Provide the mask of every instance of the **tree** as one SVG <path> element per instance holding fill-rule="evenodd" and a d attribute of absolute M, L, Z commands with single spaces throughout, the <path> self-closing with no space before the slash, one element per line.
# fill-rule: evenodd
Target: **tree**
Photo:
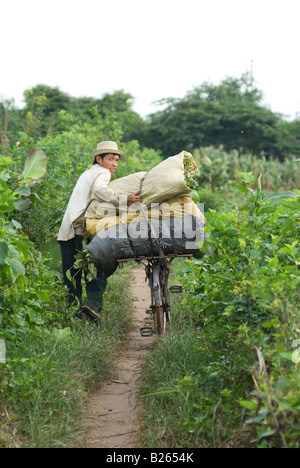
<path fill-rule="evenodd" d="M 100 101 L 99 106 L 100 112 L 104 117 L 114 113 L 123 131 L 123 137 L 124 141 L 129 141 L 133 139 L 137 139 L 142 132 L 144 123 L 142 118 L 135 112 L 132 109 L 134 98 L 130 93 L 127 93 L 123 90 L 117 90 L 112 93 L 108 93 L 104 94 Z"/>
<path fill-rule="evenodd" d="M 24 127 L 25 118 L 24 111 L 16 108 L 14 100 L 7 100 L 0 102 L 0 126 L 1 146 L 5 147 L 9 145 L 13 145 L 16 140 L 18 136 L 18 131 L 25 131 L 25 125 Z M 8 150 L 4 150 L 5 152 Z"/>
<path fill-rule="evenodd" d="M 100 116 L 104 117 L 114 117 L 122 127 L 125 141 L 135 138 L 141 131 L 143 123 L 142 119 L 132 108 L 134 98 L 130 93 L 120 90 L 104 94 L 102 98 L 84 97 L 77 98 L 60 91 L 58 87 L 52 88 L 43 84 L 39 84 L 33 88 L 26 90 L 24 94 L 26 106 L 25 111 L 27 117 L 29 133 L 36 136 L 44 136 L 53 130 L 57 133 L 63 130 L 59 116 L 59 112 L 63 110 L 74 117 L 73 123 L 90 124 L 95 123 L 95 108 Z"/>
<path fill-rule="evenodd" d="M 167 156 L 177 153 L 183 149 L 190 150 L 211 144 L 214 134 L 219 127 L 219 115 L 215 110 L 215 104 L 191 96 L 180 100 L 171 98 L 160 101 L 162 105 L 168 105 L 165 109 L 155 114 L 152 114 L 146 126 L 144 139 L 141 142 L 147 146 L 162 150 L 163 155 Z"/>
<path fill-rule="evenodd" d="M 32 88 L 24 91 L 24 99 L 26 104 L 25 111 L 28 122 L 28 127 L 27 132 L 35 137 L 41 136 L 46 134 L 52 130 L 58 118 L 58 114 L 60 110 L 66 110 L 70 107 L 71 99 L 69 95 L 61 91 L 56 87 L 53 88 L 42 84 L 40 84 Z"/>
<path fill-rule="evenodd" d="M 189 150 L 210 145 L 216 146 L 223 145 L 226 150 L 241 149 L 256 153 L 262 152 L 268 157 L 278 157 L 283 158 L 291 149 L 299 155 L 300 147 L 299 143 L 292 142 L 292 138 L 288 131 L 283 132 L 280 126 L 282 120 L 280 114 L 275 114 L 261 104 L 262 94 L 254 85 L 252 74 L 244 74 L 240 79 L 232 78 L 225 79 L 218 86 L 206 82 L 190 91 L 183 99 L 164 98 L 160 103 L 166 107 L 162 110 L 151 115 L 146 123 L 146 129 L 141 138 L 141 143 L 161 150 L 165 156 L 177 153 L 183 149 Z"/>
<path fill-rule="evenodd" d="M 45 95 L 47 99 L 43 109 L 43 113 L 45 117 L 52 117 L 56 115 L 58 111 L 63 109 L 67 111 L 70 107 L 72 99 L 69 95 L 63 92 L 57 87 L 52 87 L 42 84 L 38 85 L 25 91 L 24 96 L 27 109 L 30 108 L 33 100 L 41 96 Z"/>

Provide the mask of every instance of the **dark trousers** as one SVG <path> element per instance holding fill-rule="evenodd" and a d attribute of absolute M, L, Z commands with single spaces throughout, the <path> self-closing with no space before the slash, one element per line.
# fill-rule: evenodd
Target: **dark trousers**
<path fill-rule="evenodd" d="M 68 304 L 71 305 L 77 298 L 80 304 L 82 303 L 82 286 L 81 282 L 82 276 L 82 270 L 73 268 L 75 261 L 75 255 L 82 250 L 82 237 L 77 235 L 74 238 L 68 241 L 59 241 L 61 252 L 63 273 L 64 281 L 68 289 Z M 107 279 L 103 276 L 98 274 L 97 279 L 90 281 L 86 281 L 86 287 L 87 299 L 99 310 L 101 310 L 103 306 L 103 301 L 102 297 L 105 291 L 107 284 Z M 67 272 L 70 268 L 71 277 L 75 279 L 75 286 L 67 277 Z"/>

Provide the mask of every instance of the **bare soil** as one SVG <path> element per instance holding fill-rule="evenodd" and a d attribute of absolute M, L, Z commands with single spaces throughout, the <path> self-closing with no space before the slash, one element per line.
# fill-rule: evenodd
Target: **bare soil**
<path fill-rule="evenodd" d="M 140 430 L 138 419 L 137 388 L 137 381 L 141 372 L 141 365 L 144 357 L 153 348 L 155 337 L 141 337 L 140 328 L 151 325 L 145 313 L 150 304 L 150 291 L 148 285 L 145 281 L 145 272 L 143 267 L 138 267 L 133 270 L 134 278 L 132 285 L 132 289 L 134 300 L 134 317 L 135 329 L 130 335 L 126 348 L 119 357 L 114 373 L 101 386 L 98 393 L 92 397 L 87 409 L 86 432 L 86 448 L 139 448 Z"/>

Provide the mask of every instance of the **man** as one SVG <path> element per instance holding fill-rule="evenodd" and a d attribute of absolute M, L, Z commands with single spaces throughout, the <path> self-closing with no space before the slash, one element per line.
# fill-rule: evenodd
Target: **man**
<path fill-rule="evenodd" d="M 68 300 L 70 306 L 77 298 L 81 304 L 82 300 L 81 271 L 74 269 L 75 255 L 82 250 L 82 242 L 85 235 L 85 212 L 92 200 L 94 199 L 111 203 L 116 206 L 125 205 L 129 205 L 140 202 L 141 199 L 138 192 L 128 195 L 119 193 L 111 189 L 108 185 L 112 175 L 118 167 L 119 160 L 125 157 L 124 152 L 118 149 L 116 142 L 112 141 L 102 141 L 97 145 L 97 149 L 93 152 L 94 162 L 92 167 L 80 176 L 70 198 L 58 235 L 61 251 L 64 281 L 69 291 Z M 107 285 L 107 279 L 98 273 L 97 279 L 87 282 L 86 280 L 86 288 L 87 298 L 81 306 L 80 312 L 86 315 L 93 320 L 99 320 L 102 307 L 102 297 Z M 75 278 L 76 286 L 68 279 L 66 274 L 69 269 L 71 272 L 71 276 Z"/>

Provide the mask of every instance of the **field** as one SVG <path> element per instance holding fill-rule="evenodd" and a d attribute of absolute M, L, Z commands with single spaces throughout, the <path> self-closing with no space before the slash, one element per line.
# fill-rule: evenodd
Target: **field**
<path fill-rule="evenodd" d="M 211 209 L 206 214 L 212 254 L 203 261 L 186 262 L 176 268 L 174 282 L 182 282 L 185 290 L 184 297 L 174 302 L 175 315 L 168 336 L 162 340 L 146 364 L 141 395 L 145 402 L 143 417 L 146 429 L 146 445 L 164 447 L 263 447 L 299 447 L 299 301 L 300 297 L 299 272 L 299 191 L 270 196 L 262 191 L 262 180 L 257 181 L 252 173 L 240 173 L 240 184 L 234 183 L 232 187 L 238 191 L 238 195 L 231 194 L 231 201 L 224 210 L 222 197 L 214 199 L 223 209 Z"/>
<path fill-rule="evenodd" d="M 238 151 L 227 152 L 222 148 L 207 147 L 193 153 L 199 167 L 195 191 L 200 203 L 204 203 L 212 253 L 202 261 L 178 262 L 173 278 L 174 282 L 183 282 L 185 293 L 173 301 L 174 318 L 169 331 L 146 361 L 140 389 L 141 413 L 145 447 L 278 447 L 299 448 L 300 432 L 299 410 L 300 406 L 299 368 L 300 354 L 299 292 L 300 284 L 299 263 L 300 162 L 293 157 L 280 161 Z M 115 121 L 99 119 L 99 126 L 71 125 L 62 133 L 34 139 L 24 132 L 13 147 L 7 147 L 0 158 L 0 339 L 6 344 L 6 360 L 0 364 L 0 447 L 39 447 L 74 446 L 80 438 L 80 419 L 88 391 L 104 377 L 129 330 L 131 301 L 129 286 L 130 270 L 112 277 L 106 306 L 107 320 L 100 331 L 87 324 L 79 326 L 73 318 L 74 311 L 66 308 L 64 287 L 61 282 L 59 257 L 55 239 L 69 196 L 78 177 L 91 163 L 91 153 L 101 139 L 118 139 L 121 135 Z M 150 168 L 161 162 L 161 155 L 155 150 L 141 147 L 136 140 L 123 145 L 128 158 L 119 166 L 118 177 Z M 47 157 L 37 176 L 22 171 L 32 147 L 39 147 Z"/>

